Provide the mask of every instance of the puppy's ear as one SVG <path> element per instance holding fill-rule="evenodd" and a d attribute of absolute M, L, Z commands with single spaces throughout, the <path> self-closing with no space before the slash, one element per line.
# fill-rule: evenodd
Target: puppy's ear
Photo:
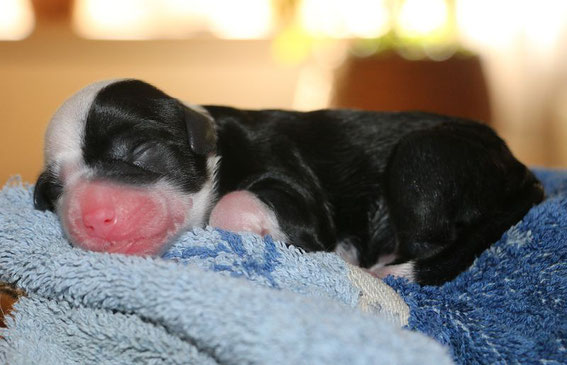
<path fill-rule="evenodd" d="M 60 196 L 62 191 L 62 187 L 53 177 L 51 173 L 46 169 L 39 177 L 36 183 L 34 191 L 34 205 L 35 209 L 43 211 L 47 210 L 54 211 L 56 201 Z"/>
<path fill-rule="evenodd" d="M 217 137 L 214 122 L 211 118 L 188 107 L 184 107 L 184 117 L 191 149 L 197 154 L 202 155 L 206 155 L 215 151 L 216 149 Z"/>

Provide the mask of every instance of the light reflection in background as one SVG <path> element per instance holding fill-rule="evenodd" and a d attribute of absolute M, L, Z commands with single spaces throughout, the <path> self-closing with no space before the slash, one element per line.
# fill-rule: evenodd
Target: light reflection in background
<path fill-rule="evenodd" d="M 461 39 L 467 46 L 475 48 L 484 47 L 508 47 L 519 41 L 527 42 L 535 51 L 553 48 L 567 25 L 567 1 L 559 0 L 456 0 L 456 18 Z"/>
<path fill-rule="evenodd" d="M 240 0 L 236 1 L 232 0 L 208 0 L 207 2 L 211 7 L 209 11 L 210 23 L 212 33 L 220 38 L 231 39 L 267 38 L 271 34 L 273 27 L 273 9 L 270 1 L 262 0 Z"/>
<path fill-rule="evenodd" d="M 251 39 L 266 38 L 271 34 L 273 26 L 273 11 L 271 1 L 261 0 L 155 0 L 76 0 L 73 13 L 73 21 L 75 30 L 83 37 L 98 39 L 142 39 L 185 38 L 208 33 L 223 39 Z"/>
<path fill-rule="evenodd" d="M 387 1 L 381 0 L 370 1 L 366 0 L 352 0 L 348 1 L 340 0 L 303 0 L 299 6 L 299 11 L 300 23 L 302 27 L 308 34 L 318 37 L 351 38 L 377 38 L 387 33 L 391 28 L 391 21 Z"/>
<path fill-rule="evenodd" d="M 450 16 L 446 0 L 406 0 L 401 5 L 398 18 L 398 31 L 402 36 L 415 37 L 420 37 L 432 34 L 447 27 Z"/>
<path fill-rule="evenodd" d="M 26 38 L 33 30 L 35 21 L 31 5 L 29 0 L 0 0 L 0 40 L 20 40 Z"/>
<path fill-rule="evenodd" d="M 73 0 L 73 27 L 78 34 L 86 38 L 103 39 L 175 39 L 196 37 L 207 35 L 225 39 L 262 39 L 277 38 L 280 33 L 294 33 L 292 38 L 299 41 L 299 37 L 346 39 L 376 39 L 394 33 L 399 39 L 412 38 L 435 47 L 430 38 L 438 42 L 452 41 L 457 37 L 462 45 L 475 50 L 488 47 L 497 48 L 514 46 L 515 42 L 526 42 L 533 50 L 546 56 L 555 45 L 567 22 L 567 1 L 563 0 Z M 34 28 L 34 17 L 30 0 L 0 0 L 0 40 L 18 40 L 27 37 Z M 294 15 L 283 22 L 279 11 L 283 4 L 293 8 Z"/>
<path fill-rule="evenodd" d="M 461 43 L 465 47 L 480 55 L 484 63 L 484 68 L 490 82 L 495 118 L 501 121 L 504 132 L 508 131 L 510 136 L 517 134 L 527 135 L 541 133 L 543 123 L 547 124 L 547 130 L 554 130 L 554 138 L 561 138 L 567 140 L 567 118 L 562 106 L 567 104 L 567 0 L 456 0 L 456 17 Z M 515 121 L 507 124 L 503 121 Z M 567 148 L 561 154 L 566 155 Z"/>
<path fill-rule="evenodd" d="M 121 40 L 168 39 L 263 39 L 271 42 L 272 56 L 280 68 L 299 68 L 292 107 L 303 110 L 328 107 L 336 69 L 347 56 L 369 57 L 386 49 L 393 50 L 405 58 L 443 61 L 464 48 L 481 57 L 489 85 L 495 121 L 508 136 L 529 136 L 542 133 L 544 122 L 555 138 L 567 140 L 567 0 L 68 0 L 74 4 L 71 21 L 74 32 L 84 38 Z M 0 40 L 21 40 L 33 33 L 34 17 L 30 0 L 0 0 Z M 562 143 L 564 150 L 559 153 L 567 158 L 567 143 Z M 78 41 L 86 47 L 88 41 Z"/>

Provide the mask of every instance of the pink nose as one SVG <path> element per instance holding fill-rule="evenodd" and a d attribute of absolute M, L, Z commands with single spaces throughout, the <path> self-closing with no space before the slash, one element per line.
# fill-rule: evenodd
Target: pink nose
<path fill-rule="evenodd" d="M 88 234 L 93 237 L 101 238 L 106 239 L 115 226 L 117 221 L 115 211 L 113 208 L 105 207 L 97 207 L 93 209 L 85 212 L 84 211 L 82 217 L 84 225 Z"/>

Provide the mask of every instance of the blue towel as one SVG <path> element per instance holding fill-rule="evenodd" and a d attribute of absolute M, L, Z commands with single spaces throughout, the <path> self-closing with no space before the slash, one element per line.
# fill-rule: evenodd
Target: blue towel
<path fill-rule="evenodd" d="M 13 182 L 0 192 L 0 280 L 15 283 L 29 293 L 15 305 L 14 316 L 7 319 L 8 329 L 0 329 L 0 364 L 129 364 L 136 363 L 183 364 L 452 364 L 447 349 L 423 334 L 399 328 L 407 323 L 409 312 L 407 305 L 390 287 L 328 253 L 304 254 L 298 249 L 252 235 L 238 235 L 210 229 L 189 232 L 181 237 L 165 258 L 145 258 L 87 252 L 71 247 L 63 235 L 54 214 L 33 211 L 31 189 Z"/>
<path fill-rule="evenodd" d="M 409 328 L 425 333 L 450 348 L 456 362 L 464 364 L 480 363 L 485 364 L 533 363 L 550 364 L 567 364 L 567 171 L 535 170 L 536 174 L 544 184 L 547 198 L 543 203 L 533 208 L 520 223 L 508 230 L 501 239 L 479 257 L 470 269 L 452 281 L 440 287 L 421 287 L 399 279 L 387 278 L 386 282 L 396 289 L 410 306 Z"/>
<path fill-rule="evenodd" d="M 544 183 L 548 197 L 476 260 L 472 267 L 453 281 L 440 287 L 421 287 L 401 279 L 386 278 L 390 287 L 328 253 L 306 254 L 295 248 L 249 234 L 236 234 L 210 229 L 187 232 L 160 260 L 84 252 L 71 248 L 63 236 L 53 214 L 32 211 L 29 187 L 7 187 L 0 194 L 0 280 L 16 282 L 30 294 L 18 303 L 14 319 L 8 319 L 9 329 L 0 331 L 0 363 L 85 363 L 86 358 L 94 363 L 168 362 L 173 363 L 331 363 L 448 364 L 447 351 L 456 363 L 541 363 L 558 364 L 567 363 L 567 223 L 567 172 L 538 169 L 537 174 Z"/>

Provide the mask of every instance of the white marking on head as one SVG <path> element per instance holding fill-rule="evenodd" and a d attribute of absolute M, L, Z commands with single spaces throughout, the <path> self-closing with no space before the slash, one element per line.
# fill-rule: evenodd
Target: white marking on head
<path fill-rule="evenodd" d="M 44 156 L 45 158 L 45 167 L 50 167 L 55 175 L 60 177 L 63 180 L 71 179 L 76 173 L 85 169 L 82 154 L 82 143 L 85 131 L 86 119 L 91 106 L 94 100 L 101 89 L 120 80 L 110 80 L 100 81 L 89 85 L 79 91 L 66 100 L 55 113 L 48 126 L 45 136 Z"/>

